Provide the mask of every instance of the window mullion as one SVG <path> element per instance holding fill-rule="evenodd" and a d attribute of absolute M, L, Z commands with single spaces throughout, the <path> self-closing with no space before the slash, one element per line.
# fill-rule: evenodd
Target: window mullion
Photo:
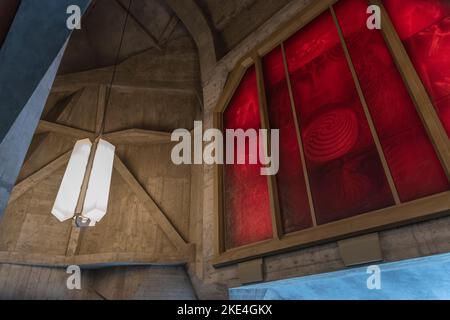
<path fill-rule="evenodd" d="M 253 57 L 256 70 L 257 84 L 259 99 L 259 107 L 261 119 L 261 128 L 268 130 L 268 139 L 266 147 L 267 149 L 267 154 L 271 154 L 272 151 L 270 150 L 271 142 L 270 126 L 267 107 L 267 95 L 266 97 L 264 78 L 261 57 L 255 53 Z M 281 218 L 278 190 L 276 175 L 267 175 L 271 209 L 273 234 L 274 239 L 280 239 L 283 234 L 283 228 Z"/>
<path fill-rule="evenodd" d="M 216 238 L 216 254 L 221 254 L 226 251 L 225 238 L 224 212 L 223 208 L 224 188 L 223 172 L 224 168 L 224 164 L 214 164 L 214 177 L 215 181 L 214 186 L 214 193 L 215 195 L 214 206 L 216 214 Z M 223 132 L 223 124 L 222 113 L 216 112 L 214 115 L 214 128 L 218 129 Z"/>
<path fill-rule="evenodd" d="M 450 180 L 450 141 L 440 120 L 429 96 L 400 38 L 397 33 L 387 12 L 383 5 L 382 1 L 378 0 L 369 0 L 371 4 L 379 6 L 381 10 L 382 33 L 396 64 L 411 97 L 415 104 L 418 113 L 446 173 L 448 179 Z"/>
<path fill-rule="evenodd" d="M 313 228 L 317 226 L 317 222 L 311 188 L 309 175 L 307 170 L 303 144 L 299 123 L 295 107 L 295 102 L 292 87 L 291 81 L 289 73 L 285 50 L 284 43 L 281 43 L 283 61 L 288 89 L 290 101 L 291 106 L 292 114 L 297 135 L 297 140 L 299 147 L 301 162 L 303 162 L 299 164 L 302 168 L 304 176 L 307 193 L 310 208 L 310 212 L 313 224 Z"/>
<path fill-rule="evenodd" d="M 332 16 L 339 34 L 340 41 L 350 69 L 364 112 L 378 153 L 380 157 L 385 174 L 392 194 L 395 201 L 396 205 L 400 204 L 401 202 L 397 189 L 395 185 L 393 177 L 387 162 L 380 140 L 371 115 L 364 95 L 351 57 L 340 26 L 334 10 L 331 5 L 330 9 Z"/>

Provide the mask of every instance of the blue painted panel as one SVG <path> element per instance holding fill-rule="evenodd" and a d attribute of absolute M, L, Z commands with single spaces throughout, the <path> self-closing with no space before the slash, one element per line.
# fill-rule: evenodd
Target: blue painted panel
<path fill-rule="evenodd" d="M 367 273 L 367 267 L 359 267 L 336 272 L 258 284 L 229 289 L 230 299 L 235 300 L 355 300 L 387 300 L 394 299 L 405 300 L 409 299 L 413 300 L 420 299 L 432 300 L 439 299 L 450 299 L 450 254 L 444 254 L 390 263 L 380 264 L 381 274 L 381 290 L 370 290 L 367 286 L 367 280 L 372 275 Z"/>

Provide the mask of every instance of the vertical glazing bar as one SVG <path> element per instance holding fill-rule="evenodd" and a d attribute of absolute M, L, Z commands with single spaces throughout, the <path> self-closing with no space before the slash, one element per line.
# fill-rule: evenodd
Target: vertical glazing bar
<path fill-rule="evenodd" d="M 379 6 L 381 10 L 381 31 L 398 68 L 409 93 L 415 104 L 418 113 L 447 175 L 447 177 L 450 181 L 450 141 L 440 120 L 429 96 L 403 44 L 394 27 L 386 10 L 383 5 L 382 1 L 378 0 L 368 0 L 371 4 Z"/>
<path fill-rule="evenodd" d="M 380 157 L 385 174 L 387 178 L 390 189 L 394 199 L 397 205 L 401 203 L 399 195 L 394 182 L 393 177 L 387 162 L 379 137 L 377 132 L 364 95 L 353 63 L 346 43 L 343 34 L 342 30 L 340 26 L 334 10 L 332 6 L 330 8 L 332 16 L 339 34 L 340 40 L 353 78 L 366 118 L 368 122 L 371 133 L 378 153 Z"/>
<path fill-rule="evenodd" d="M 270 127 L 268 115 L 267 104 L 267 98 L 266 96 L 264 79 L 262 63 L 261 59 L 259 55 L 255 53 L 253 57 L 255 65 L 256 72 L 258 93 L 259 99 L 259 105 L 261 120 L 261 128 L 268 130 L 268 142 L 266 146 L 267 150 L 267 154 L 271 154 L 272 151 L 270 150 L 271 142 Z M 267 175 L 271 210 L 273 235 L 274 239 L 280 239 L 283 234 L 283 230 L 281 218 L 279 201 L 277 184 L 276 175 L 268 176 Z"/>
<path fill-rule="evenodd" d="M 221 254 L 226 251 L 225 240 L 223 200 L 223 192 L 224 194 L 223 182 L 224 166 L 221 164 L 214 164 L 214 191 L 215 195 L 214 199 L 214 204 L 216 215 L 216 235 L 217 239 L 215 239 L 216 247 L 216 254 Z M 223 132 L 223 124 L 222 113 L 215 111 L 213 120 L 214 122 L 213 127 Z"/>
<path fill-rule="evenodd" d="M 289 94 L 293 118 L 297 135 L 297 139 L 299 146 L 300 155 L 302 168 L 304 176 L 308 199 L 310 208 L 310 212 L 314 228 L 316 225 L 317 227 L 317 222 L 313 200 L 308 172 L 306 165 L 303 143 L 301 135 L 299 123 L 295 107 L 295 103 L 288 67 L 285 50 L 284 43 L 281 43 L 283 61 L 287 83 Z"/>

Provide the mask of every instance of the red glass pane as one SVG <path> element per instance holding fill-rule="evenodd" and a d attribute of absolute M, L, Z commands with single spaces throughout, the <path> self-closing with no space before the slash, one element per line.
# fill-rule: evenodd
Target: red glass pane
<path fill-rule="evenodd" d="M 450 137 L 450 1 L 446 0 L 410 0 L 406 1 L 390 0 L 385 0 L 384 3 L 396 29 L 399 34 L 408 53 L 431 98 L 449 137 Z"/>
<path fill-rule="evenodd" d="M 271 129 L 279 129 L 280 137 L 279 151 L 280 161 L 280 167 L 277 176 L 278 193 L 284 232 L 288 233 L 307 228 L 312 226 L 312 222 L 303 169 L 297 136 L 287 83 L 282 54 L 281 47 L 278 47 L 263 58 L 263 66 L 268 104 L 268 112 L 270 125 Z"/>
<path fill-rule="evenodd" d="M 224 166 L 224 195 L 225 235 L 227 249 L 268 239 L 272 237 L 272 227 L 268 189 L 267 177 L 260 174 L 261 164 L 233 164 Z M 261 126 L 255 68 L 251 66 L 245 75 L 223 115 L 223 121 L 224 129 L 252 129 L 259 130 Z M 246 146 L 246 158 L 248 163 L 249 144 Z M 237 149 L 235 145 L 235 159 L 237 156 Z"/>
<path fill-rule="evenodd" d="M 378 154 L 346 59 L 342 48 L 336 27 L 329 10 L 292 37 L 286 43 L 286 51 L 288 64 L 301 131 L 316 214 L 317 222 L 321 224 L 341 219 L 392 205 L 393 200 L 381 162 Z"/>
<path fill-rule="evenodd" d="M 448 189 L 448 181 L 411 99 L 381 34 L 379 30 L 369 30 L 366 26 L 368 1 L 364 0 L 341 0 L 335 6 L 336 14 L 341 27 L 365 97 L 385 154 L 386 159 L 400 197 L 402 201 L 408 201 L 444 191 Z M 404 5 L 408 1 L 402 1 Z"/>

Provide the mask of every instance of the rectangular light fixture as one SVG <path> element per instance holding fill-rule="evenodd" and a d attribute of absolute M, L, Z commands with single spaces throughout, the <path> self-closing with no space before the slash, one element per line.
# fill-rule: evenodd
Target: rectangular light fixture
<path fill-rule="evenodd" d="M 89 139 L 85 139 L 79 141 L 76 143 L 72 153 L 54 204 L 53 208 L 51 212 L 56 218 L 62 222 L 72 218 L 74 216 L 81 190 L 91 150 L 92 144 Z"/>
<path fill-rule="evenodd" d="M 89 180 L 88 186 L 83 208 L 82 216 L 91 220 L 90 226 L 94 225 L 104 217 L 107 211 L 107 210 L 113 166 L 115 154 L 115 147 L 111 144 L 104 140 L 100 139 L 98 143 Z"/>

